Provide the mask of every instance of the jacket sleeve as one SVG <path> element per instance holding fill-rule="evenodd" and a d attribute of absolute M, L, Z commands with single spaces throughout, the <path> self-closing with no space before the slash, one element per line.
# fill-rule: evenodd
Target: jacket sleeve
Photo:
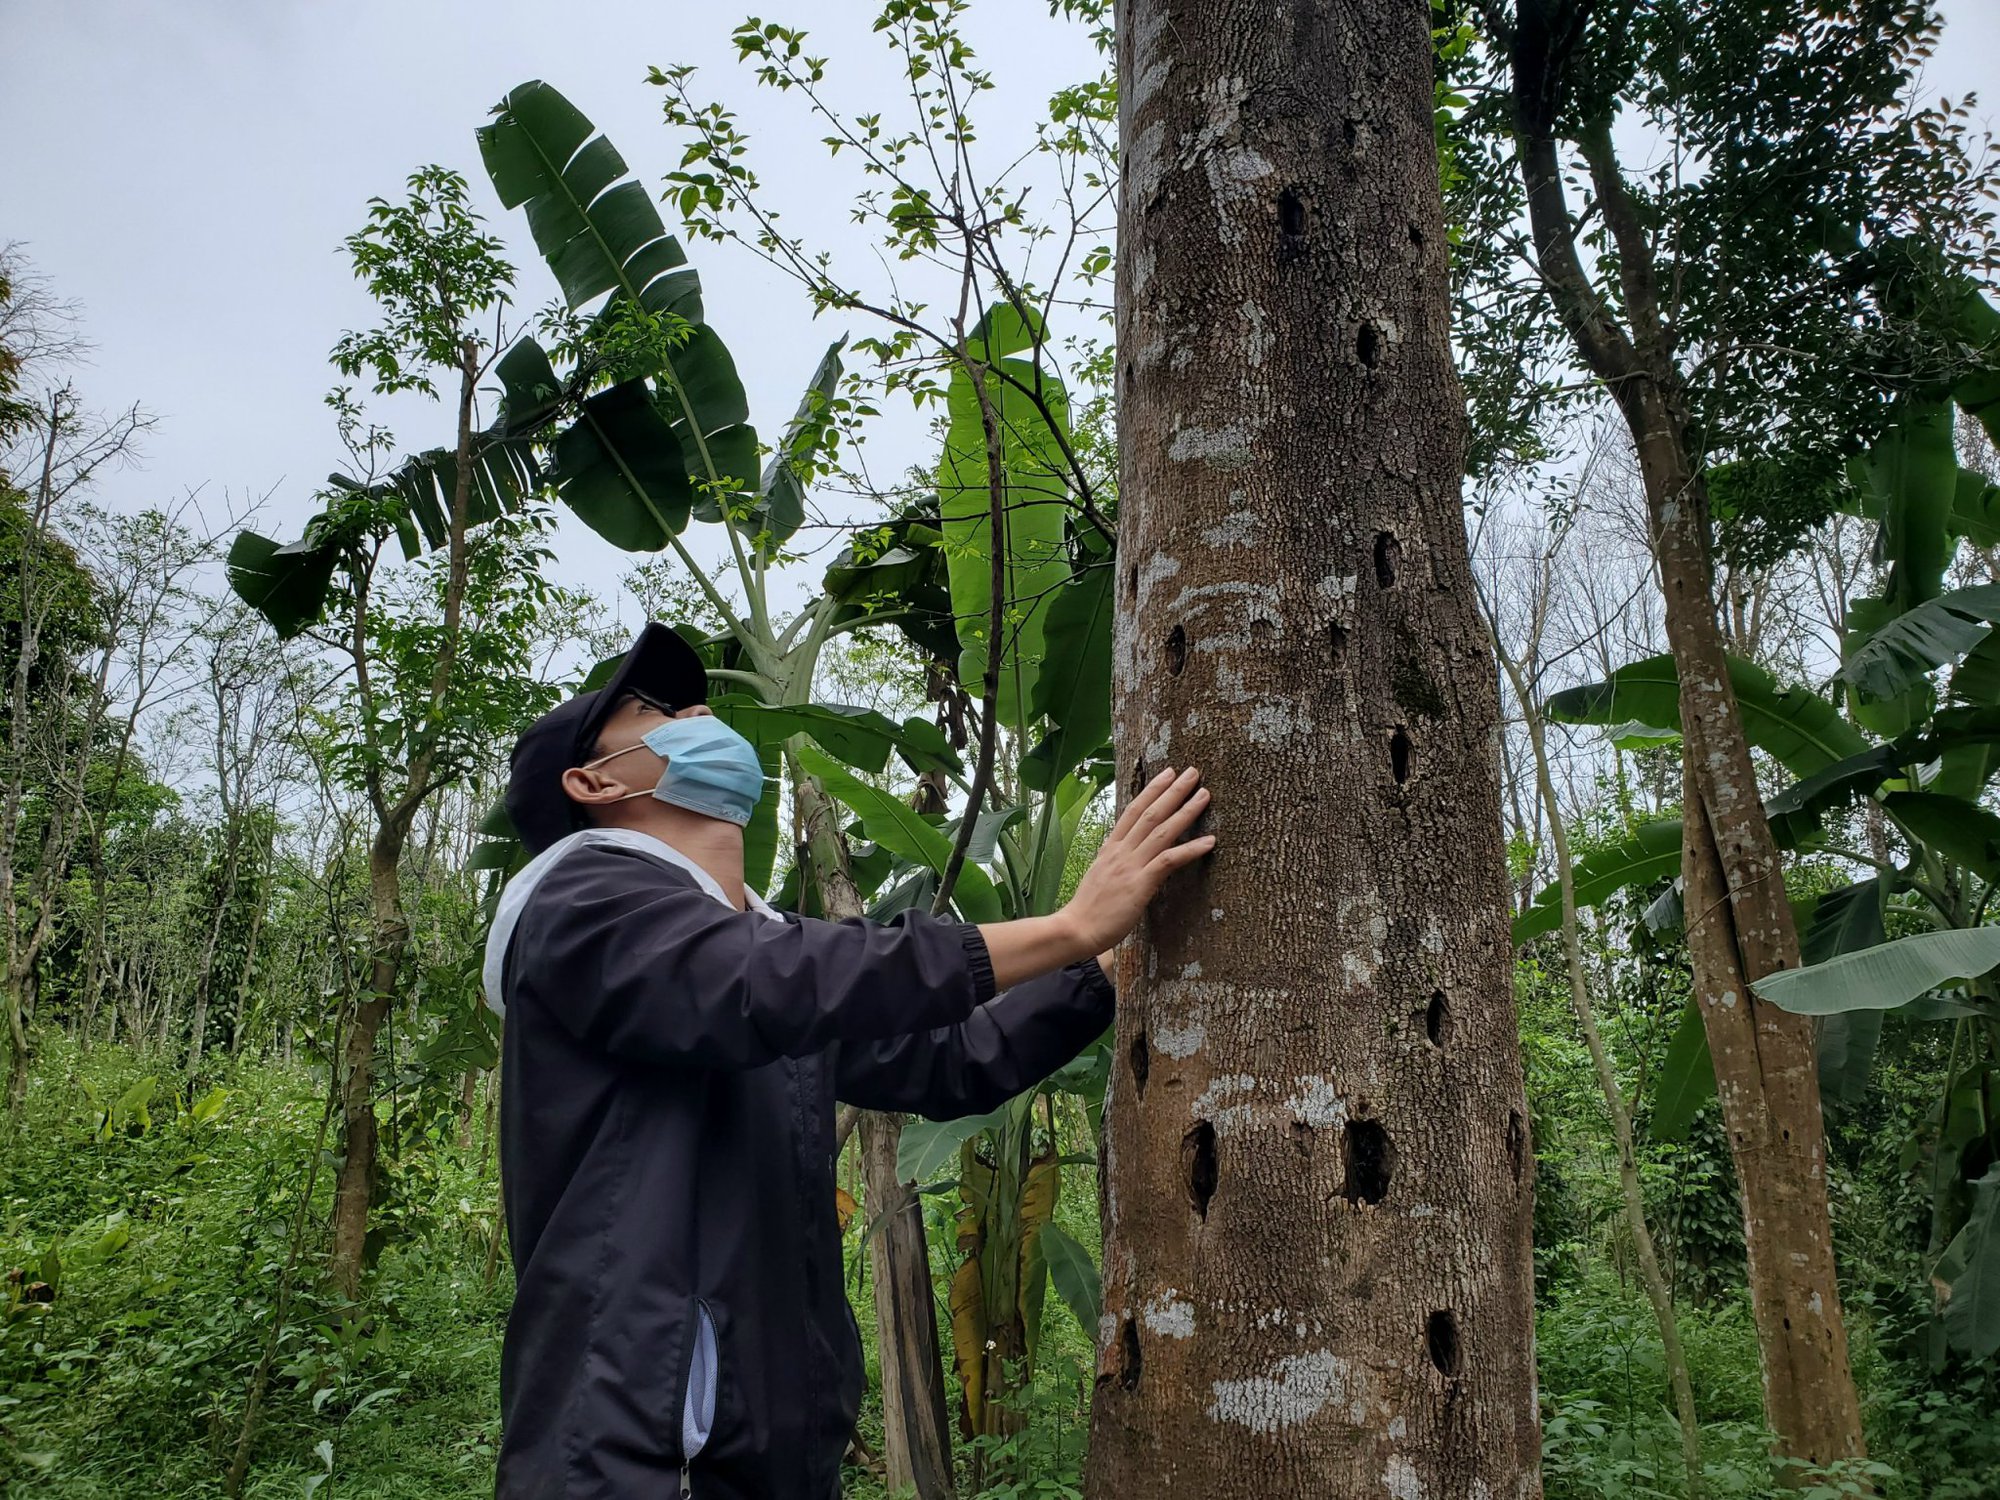
<path fill-rule="evenodd" d="M 1106 1030 L 1114 1016 L 1114 990 L 1093 958 L 1015 986 L 980 1007 L 961 1023 L 886 1039 L 843 1043 L 836 1056 L 836 1098 L 869 1109 L 916 1112 L 940 1120 L 987 1112 L 1050 1075 Z"/>
<path fill-rule="evenodd" d="M 608 849 L 575 853 L 549 874 L 523 914 L 511 945 L 509 990 L 515 1002 L 536 1004 L 582 1042 L 629 1061 L 744 1068 L 819 1051 L 837 1041 L 864 1042 L 922 1028 L 956 1025 L 993 994 L 992 962 L 977 927 L 908 912 L 892 923 L 831 922 L 736 911 L 708 894 L 684 873 L 637 854 Z"/>

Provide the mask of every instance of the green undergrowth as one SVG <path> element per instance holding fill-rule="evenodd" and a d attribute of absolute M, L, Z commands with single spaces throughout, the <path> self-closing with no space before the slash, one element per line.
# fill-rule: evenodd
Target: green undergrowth
<path fill-rule="evenodd" d="M 306 1068 L 241 1063 L 178 1095 L 152 1062 L 115 1048 L 84 1055 L 50 1037 L 20 1121 L 0 1136 L 0 1271 L 8 1274 L 8 1309 L 0 1330 L 0 1493 L 50 1500 L 217 1497 L 242 1423 L 246 1385 L 266 1343 L 292 1224 L 324 1104 Z M 496 1200 L 492 1155 L 478 1128 L 469 1144 L 404 1142 L 385 1210 L 396 1232 L 374 1270 L 367 1318 L 343 1324 L 313 1273 L 303 1275 L 280 1337 L 245 1496 L 439 1500 L 490 1493 L 497 1435 L 498 1352 L 512 1283 L 503 1254 L 491 1285 L 484 1277 Z M 1628 1500 L 1687 1492 L 1653 1316 L 1634 1282 L 1620 1278 L 1605 1221 L 1593 1211 L 1564 1230 L 1563 1249 L 1546 1263 L 1536 1325 L 1549 1500 Z M 1892 1500 L 2000 1495 L 2000 1443 L 1990 1376 L 1927 1377 L 1894 1349 L 1901 1305 L 1876 1301 L 1864 1266 L 1855 1269 L 1852 1321 L 1880 1493 Z M 1023 1433 L 982 1453 L 983 1487 L 973 1485 L 970 1448 L 960 1442 L 960 1495 L 993 1500 L 1079 1496 L 1093 1362 L 1091 1339 L 1051 1293 Z M 1702 1424 L 1709 1496 L 1777 1496 L 1764 1455 L 1755 1334 L 1740 1288 L 1685 1303 L 1680 1318 Z M 1089 1167 L 1068 1167 L 1056 1221 L 1096 1254 L 1096 1183 Z M 1592 1165 L 1581 1156 L 1546 1163 L 1554 1218 L 1605 1197 Z M 848 1289 L 864 1334 L 873 1333 L 873 1291 L 858 1228 L 847 1235 Z M 948 1195 L 925 1198 L 940 1294 L 952 1242 Z M 863 1337 L 872 1375 L 859 1432 L 871 1451 L 882 1449 L 873 1337 Z M 854 1500 L 891 1500 L 873 1474 L 856 1467 L 846 1477 Z M 330 1203 L 330 1158 L 321 1160 L 310 1222 L 323 1226 Z M 306 1246 L 309 1273 L 325 1252 L 317 1231 Z M 1885 1209 L 1871 1200 L 1853 1208 L 1881 1222 Z"/>

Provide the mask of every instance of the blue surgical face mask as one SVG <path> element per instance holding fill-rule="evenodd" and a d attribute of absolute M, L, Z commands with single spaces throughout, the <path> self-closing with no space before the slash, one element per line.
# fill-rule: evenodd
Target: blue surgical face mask
<path fill-rule="evenodd" d="M 750 822 L 750 813 L 764 797 L 764 764 L 749 741 L 718 718 L 702 714 L 693 718 L 670 718 L 639 741 L 667 764 L 652 792 L 634 792 L 633 796 L 654 796 L 669 804 L 740 826 Z"/>
<path fill-rule="evenodd" d="M 651 795 L 662 801 L 742 826 L 747 824 L 765 789 L 763 766 L 753 745 L 729 726 L 710 715 L 668 720 L 646 733 L 641 742 L 667 764 Z"/>

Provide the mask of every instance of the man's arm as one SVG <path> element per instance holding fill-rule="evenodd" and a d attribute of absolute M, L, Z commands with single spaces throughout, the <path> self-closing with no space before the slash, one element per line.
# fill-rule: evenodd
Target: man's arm
<path fill-rule="evenodd" d="M 575 852 L 548 874 L 524 913 L 512 943 L 508 984 L 512 1002 L 534 1004 L 584 1043 L 630 1061 L 746 1068 L 821 1050 L 835 1041 L 864 1041 L 960 1023 L 996 991 L 991 963 L 979 928 L 912 912 L 891 923 L 779 920 L 719 903 L 679 870 L 624 849 Z"/>
<path fill-rule="evenodd" d="M 1034 1085 L 1065 1064 L 1110 1026 L 1114 1007 L 1113 987 L 1095 959 L 1017 985 L 979 1007 L 961 1024 L 882 1040 L 842 1044 L 837 1053 L 835 1091 L 837 1099 L 869 1109 L 916 1112 L 937 1120 L 984 1113 Z"/>
<path fill-rule="evenodd" d="M 717 902 L 683 872 L 635 852 L 613 849 L 577 851 L 549 872 L 524 911 L 511 943 L 509 995 L 530 994 L 581 1041 L 632 1061 L 746 1068 L 817 1051 L 836 1041 L 872 1041 L 956 1026 L 997 991 L 1088 958 L 1127 934 L 1167 876 L 1213 849 L 1213 835 L 1179 841 L 1208 802 L 1193 771 L 1161 773 L 1128 804 L 1062 913 L 976 927 L 907 912 L 889 924 L 773 919 Z"/>

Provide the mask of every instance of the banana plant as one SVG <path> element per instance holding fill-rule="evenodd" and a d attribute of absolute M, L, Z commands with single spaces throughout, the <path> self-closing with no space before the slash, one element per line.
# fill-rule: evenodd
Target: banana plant
<path fill-rule="evenodd" d="M 854 815 L 862 845 L 892 857 L 884 869 L 856 871 L 878 883 L 877 913 L 932 900 L 948 881 L 961 910 L 1019 917 L 1055 910 L 1070 854 L 1094 797 L 1109 778 L 1111 542 L 1068 489 L 1068 400 L 1062 381 L 1041 355 L 1047 331 L 1034 314 L 1003 303 L 987 311 L 966 339 L 966 357 L 951 369 L 936 501 L 861 533 L 826 575 L 829 597 L 876 600 L 922 655 L 955 681 L 954 692 L 981 702 L 982 730 L 1002 747 L 977 808 L 948 824 L 808 753 L 800 763 Z M 1058 1294 L 1094 1337 L 1098 1295 L 1088 1254 L 1051 1222 L 1064 1163 L 1050 1130 L 1036 1126 L 1034 1090 L 975 1120 L 905 1123 L 898 1151 L 899 1175 L 938 1191 L 956 1188 L 959 1252 L 949 1297 L 967 1433 L 977 1438 L 1010 1431 L 1018 1415 L 1008 1397 L 1032 1376 L 1044 1294 L 1053 1271 Z M 1100 1097 L 1109 1048 L 1100 1045 L 1046 1087 Z"/>

